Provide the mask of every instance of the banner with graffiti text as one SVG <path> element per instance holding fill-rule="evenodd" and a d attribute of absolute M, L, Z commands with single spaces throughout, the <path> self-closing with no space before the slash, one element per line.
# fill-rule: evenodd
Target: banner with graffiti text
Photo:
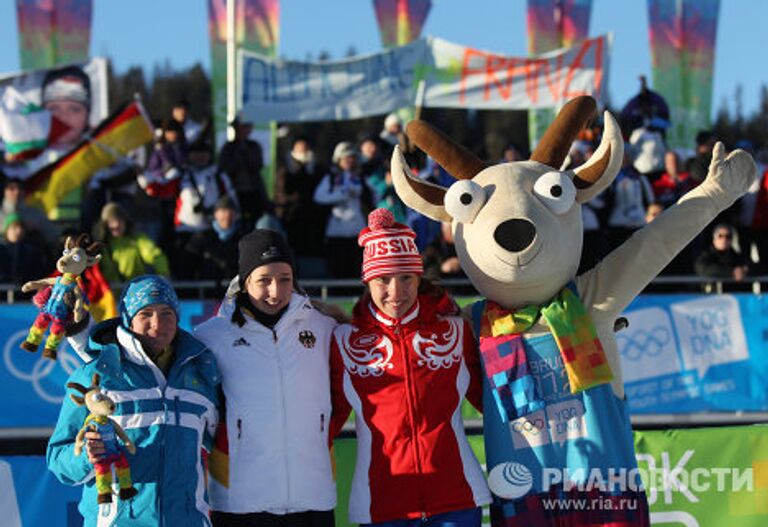
<path fill-rule="evenodd" d="M 421 39 L 410 44 L 370 55 L 343 60 L 316 63 L 280 60 L 245 51 L 240 52 L 239 87 L 243 113 L 248 117 L 286 122 L 351 119 L 386 113 L 411 104 L 427 107 L 491 109 L 557 108 L 569 99 L 584 93 L 601 99 L 605 90 L 610 52 L 609 35 L 583 40 L 571 47 L 532 57 L 513 57 L 455 44 L 436 38 Z"/>
<path fill-rule="evenodd" d="M 633 413 L 683 413 L 703 411 L 760 411 L 768 409 L 768 358 L 764 351 L 768 345 L 768 297 L 748 294 L 721 295 L 643 295 L 637 298 L 624 313 L 630 325 L 616 335 L 622 357 L 622 369 L 630 408 Z"/>

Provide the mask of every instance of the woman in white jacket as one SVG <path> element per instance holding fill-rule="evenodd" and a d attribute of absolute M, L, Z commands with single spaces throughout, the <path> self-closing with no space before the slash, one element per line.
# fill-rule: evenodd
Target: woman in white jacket
<path fill-rule="evenodd" d="M 337 322 L 315 310 L 307 297 L 295 292 L 293 258 L 290 248 L 279 233 L 256 229 L 239 242 L 239 282 L 227 295 L 217 315 L 196 328 L 195 335 L 213 351 L 222 373 L 222 385 L 225 401 L 225 415 L 209 462 L 211 474 L 209 489 L 213 510 L 212 520 L 215 527 L 282 525 L 316 527 L 333 527 L 336 496 L 329 449 L 328 425 L 331 409 L 329 378 L 330 339 Z"/>
<path fill-rule="evenodd" d="M 320 205 L 331 207 L 325 230 L 325 242 L 326 262 L 333 278 L 350 278 L 358 276 L 362 260 L 362 253 L 357 245 L 357 233 L 366 226 L 366 217 L 371 208 L 372 201 L 371 190 L 361 176 L 358 164 L 358 152 L 350 142 L 341 142 L 334 148 L 333 159 L 335 166 L 323 178 L 315 189 L 314 200 Z"/>

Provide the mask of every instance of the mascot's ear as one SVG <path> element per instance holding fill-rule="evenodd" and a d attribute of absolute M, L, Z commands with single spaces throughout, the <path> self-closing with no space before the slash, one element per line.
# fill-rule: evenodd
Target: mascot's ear
<path fill-rule="evenodd" d="M 577 189 L 577 195 L 576 200 L 580 203 L 585 203 L 609 186 L 615 178 L 621 168 L 624 152 L 624 144 L 619 127 L 612 115 L 607 110 L 604 114 L 604 129 L 600 145 L 587 162 L 575 169 L 573 181 Z"/>
<path fill-rule="evenodd" d="M 79 392 L 84 395 L 88 392 L 88 389 L 78 383 L 71 382 L 66 385 L 69 389 L 73 389 Z M 85 405 L 84 397 L 80 397 L 70 393 L 70 398 L 79 406 Z"/>

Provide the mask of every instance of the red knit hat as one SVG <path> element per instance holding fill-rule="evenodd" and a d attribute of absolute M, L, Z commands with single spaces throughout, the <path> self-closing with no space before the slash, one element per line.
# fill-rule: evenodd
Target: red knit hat
<path fill-rule="evenodd" d="M 423 265 L 421 256 L 414 240 L 416 236 L 415 232 L 407 226 L 396 222 L 392 213 L 388 209 L 379 208 L 370 213 L 368 217 L 368 227 L 362 229 L 358 237 L 358 243 L 364 250 L 362 269 L 362 276 L 364 283 L 382 275 L 404 273 L 423 274 Z"/>

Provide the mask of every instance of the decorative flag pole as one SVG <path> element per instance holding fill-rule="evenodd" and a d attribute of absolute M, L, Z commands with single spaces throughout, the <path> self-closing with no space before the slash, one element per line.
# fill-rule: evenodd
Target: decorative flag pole
<path fill-rule="evenodd" d="M 667 143 L 673 147 L 691 147 L 697 131 L 710 127 L 712 87 L 715 45 L 720 0 L 648 0 L 650 45 L 651 49 L 653 88 L 663 96 L 669 104 L 671 115 L 671 127 L 667 134 Z"/>
<path fill-rule="evenodd" d="M 529 55 L 537 55 L 560 48 L 568 47 L 588 37 L 592 0 L 528 0 L 527 22 L 528 42 L 528 49 Z M 553 108 L 529 111 L 529 142 L 532 150 L 556 115 Z"/>
<path fill-rule="evenodd" d="M 408 44 L 419 38 L 424 24 L 431 8 L 432 0 L 373 0 L 375 12 L 379 27 L 382 44 L 387 49 Z M 422 79 L 417 85 L 417 93 L 415 94 L 416 108 L 403 108 L 397 112 L 401 118 L 405 122 L 420 115 L 424 97 L 424 83 Z"/>
<path fill-rule="evenodd" d="M 227 136 L 229 140 L 233 140 L 235 133 L 234 129 L 231 125 L 237 114 L 237 95 L 236 84 L 237 80 L 236 63 L 236 53 L 237 49 L 236 36 L 236 4 L 237 0 L 226 0 L 227 32 L 226 44 L 227 62 L 227 82 L 226 86 L 227 100 Z"/>
<path fill-rule="evenodd" d="M 378 22 L 383 46 L 387 48 L 406 45 L 419 38 L 423 26 L 431 8 L 431 0 L 374 0 L 374 6 Z"/>
<path fill-rule="evenodd" d="M 25 70 L 40 69 L 47 69 L 54 66 L 84 61 L 88 58 L 93 10 L 93 0 L 16 0 L 21 69 Z"/>
<path fill-rule="evenodd" d="M 238 114 L 241 104 L 239 91 L 238 50 L 252 51 L 269 57 L 276 57 L 279 37 L 279 0 L 208 0 L 209 30 L 212 56 L 211 77 L 212 81 L 213 119 L 217 149 L 221 147 L 227 139 L 228 125 Z M 256 120 L 251 138 L 258 141 L 262 146 L 265 164 L 262 170 L 262 175 L 268 192 L 272 195 L 276 158 L 276 123 L 266 123 Z"/>

